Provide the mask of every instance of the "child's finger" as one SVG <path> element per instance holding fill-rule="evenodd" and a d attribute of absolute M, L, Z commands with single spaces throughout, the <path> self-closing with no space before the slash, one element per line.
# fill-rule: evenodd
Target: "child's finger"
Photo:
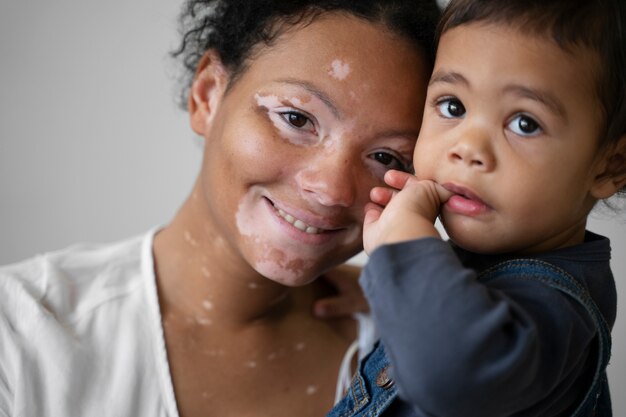
<path fill-rule="evenodd" d="M 379 206 L 375 204 L 371 203 L 367 203 L 365 207 L 364 225 L 368 225 L 374 222 L 379 219 L 382 213 L 383 209 Z"/>
<path fill-rule="evenodd" d="M 386 206 L 391 200 L 393 196 L 397 191 L 384 187 L 374 187 L 370 192 L 370 200 L 374 203 L 380 206 Z"/>
<path fill-rule="evenodd" d="M 435 189 L 439 197 L 441 203 L 444 203 L 453 195 L 455 194 L 450 191 L 449 191 L 439 184 L 438 183 L 434 183 L 435 185 Z"/>
<path fill-rule="evenodd" d="M 390 186 L 399 190 L 403 188 L 409 179 L 414 177 L 413 175 L 406 172 L 395 170 L 390 170 L 385 173 L 384 180 L 386 184 Z"/>

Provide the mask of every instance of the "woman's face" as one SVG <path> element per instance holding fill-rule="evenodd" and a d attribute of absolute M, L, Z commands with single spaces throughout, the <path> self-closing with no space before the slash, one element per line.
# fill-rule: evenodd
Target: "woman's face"
<path fill-rule="evenodd" d="M 208 101 L 205 114 L 192 114 L 193 129 L 205 138 L 204 159 L 198 185 L 206 224 L 234 259 L 248 264 L 267 278 L 286 285 L 300 285 L 310 282 L 326 270 L 356 254 L 362 247 L 361 235 L 364 205 L 368 202 L 370 188 L 380 184 L 387 169 L 411 169 L 413 148 L 419 131 L 428 74 L 422 55 L 404 40 L 394 37 L 380 26 L 343 15 L 329 14 L 317 19 L 308 26 L 289 29 L 271 46 L 258 51 L 229 90 Z"/>

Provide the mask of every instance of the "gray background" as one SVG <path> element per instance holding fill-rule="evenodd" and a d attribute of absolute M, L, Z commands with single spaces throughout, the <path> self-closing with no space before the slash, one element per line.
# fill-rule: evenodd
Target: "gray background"
<path fill-rule="evenodd" d="M 199 142 L 188 127 L 187 114 L 177 109 L 175 103 L 174 67 L 167 54 L 178 42 L 175 19 L 181 1 L 163 0 L 0 0 L 0 264 L 9 263 L 80 241 L 113 241 L 144 232 L 153 226 L 167 223 L 188 193 L 199 166 L 201 151 Z M 626 383 L 626 313 L 623 301 L 626 297 L 626 231 L 625 210 L 615 214 L 594 214 L 589 229 L 609 236 L 613 243 L 613 265 L 619 293 L 618 321 L 614 330 L 613 356 L 609 369 L 616 417 L 626 415 L 626 398 L 621 394 Z M 354 262 L 363 262 L 366 258 L 361 254 Z"/>

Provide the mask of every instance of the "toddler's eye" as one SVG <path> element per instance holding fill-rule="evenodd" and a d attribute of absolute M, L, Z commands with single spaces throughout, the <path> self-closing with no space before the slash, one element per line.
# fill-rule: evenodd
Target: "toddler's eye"
<path fill-rule="evenodd" d="M 534 136 L 540 134 L 542 131 L 541 125 L 532 118 L 526 115 L 521 114 L 516 116 L 509 122 L 508 127 L 511 131 L 518 135 L 523 136 Z"/>
<path fill-rule="evenodd" d="M 448 118 L 460 118 L 464 116 L 466 112 L 466 110 L 461 101 L 456 98 L 444 98 L 436 103 L 439 112 L 443 117 Z"/>

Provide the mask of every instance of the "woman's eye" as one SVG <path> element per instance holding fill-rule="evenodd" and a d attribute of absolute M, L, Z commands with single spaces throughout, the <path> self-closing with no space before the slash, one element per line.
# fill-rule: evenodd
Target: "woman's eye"
<path fill-rule="evenodd" d="M 310 130 L 315 130 L 312 121 L 306 116 L 298 112 L 292 111 L 287 111 L 289 112 L 284 112 L 280 114 L 283 119 L 290 125 L 295 128 L 300 129 L 305 129 L 310 124 Z"/>
<path fill-rule="evenodd" d="M 437 102 L 436 105 L 440 114 L 446 118 L 460 118 L 464 116 L 466 111 L 461 101 L 456 98 L 447 98 Z"/>
<path fill-rule="evenodd" d="M 508 128 L 513 132 L 518 135 L 523 136 L 535 136 L 541 133 L 542 129 L 538 122 L 537 122 L 532 118 L 526 115 L 521 114 L 514 117 L 508 124 Z"/>
<path fill-rule="evenodd" d="M 404 162 L 402 159 L 392 154 L 387 152 L 380 151 L 372 154 L 371 158 L 383 165 L 388 169 L 392 169 L 399 170 L 407 172 L 411 172 L 412 169 L 409 163 Z"/>

